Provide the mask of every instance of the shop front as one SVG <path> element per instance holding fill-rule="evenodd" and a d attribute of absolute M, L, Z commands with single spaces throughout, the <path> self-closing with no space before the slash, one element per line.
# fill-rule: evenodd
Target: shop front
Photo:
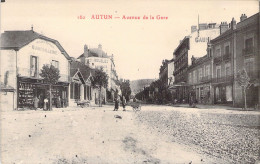
<path fill-rule="evenodd" d="M 194 91 L 192 92 L 195 92 L 195 95 L 197 103 L 202 104 L 211 104 L 212 100 L 210 95 L 210 91 L 211 85 L 209 84 L 203 84 L 199 85 L 193 86 L 194 90 L 193 88 Z"/>
<path fill-rule="evenodd" d="M 17 100 L 18 108 L 33 108 L 34 106 L 34 99 L 37 97 L 39 101 L 38 106 L 39 108 L 43 108 L 44 103 L 44 99 L 49 99 L 50 95 L 49 94 L 49 85 L 42 82 L 44 81 L 40 79 L 25 78 L 23 77 L 18 77 L 18 98 Z M 58 82 L 58 83 L 52 86 L 52 103 L 53 107 L 59 107 L 57 101 L 61 100 L 61 107 L 67 107 L 68 105 L 68 91 L 69 83 L 62 82 Z"/>
<path fill-rule="evenodd" d="M 228 104 L 228 103 L 232 104 L 233 100 L 233 95 L 232 97 L 233 90 L 233 86 L 230 84 L 218 84 L 214 86 L 214 103 L 217 104 Z"/>

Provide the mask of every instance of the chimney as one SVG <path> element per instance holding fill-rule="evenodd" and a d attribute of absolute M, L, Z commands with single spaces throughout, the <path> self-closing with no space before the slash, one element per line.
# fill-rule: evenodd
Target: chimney
<path fill-rule="evenodd" d="M 31 31 L 33 31 L 33 24 L 31 27 Z"/>
<path fill-rule="evenodd" d="M 236 21 L 233 17 L 231 23 L 231 28 L 232 30 L 236 29 Z"/>
<path fill-rule="evenodd" d="M 242 14 L 240 18 L 240 22 L 245 21 L 243 20 L 247 19 L 247 16 L 244 14 Z"/>
<path fill-rule="evenodd" d="M 227 22 L 221 22 L 220 27 L 220 35 L 227 31 L 228 30 L 228 26 Z"/>
<path fill-rule="evenodd" d="M 195 25 L 191 26 L 191 33 L 195 32 L 196 30 L 197 32 L 197 26 L 193 26 Z"/>
<path fill-rule="evenodd" d="M 88 58 L 88 47 L 85 43 L 84 48 L 84 57 L 87 58 Z"/>
<path fill-rule="evenodd" d="M 102 57 L 102 45 L 100 43 L 98 46 L 98 53 L 99 57 Z"/>

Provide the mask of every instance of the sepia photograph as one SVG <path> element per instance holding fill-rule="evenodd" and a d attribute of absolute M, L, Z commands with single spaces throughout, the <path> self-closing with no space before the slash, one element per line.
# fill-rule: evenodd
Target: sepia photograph
<path fill-rule="evenodd" d="M 0 7 L 0 164 L 260 164 L 260 28 L 260 0 L 131 0 L 72 0 L 1 0 Z"/>

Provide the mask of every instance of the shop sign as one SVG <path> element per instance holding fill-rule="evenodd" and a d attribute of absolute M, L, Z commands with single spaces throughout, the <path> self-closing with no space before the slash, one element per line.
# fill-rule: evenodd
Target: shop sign
<path fill-rule="evenodd" d="M 53 54 L 57 54 L 57 51 L 49 49 L 46 48 L 33 45 L 32 44 L 32 49 L 35 50 L 48 53 Z"/>
<path fill-rule="evenodd" d="M 196 43 L 201 42 L 207 42 L 212 38 L 208 37 L 196 37 L 195 40 Z"/>

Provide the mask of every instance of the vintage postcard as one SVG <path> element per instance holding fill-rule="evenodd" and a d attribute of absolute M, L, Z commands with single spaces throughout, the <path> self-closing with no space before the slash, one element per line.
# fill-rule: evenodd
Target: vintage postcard
<path fill-rule="evenodd" d="M 192 0 L 154 0 L 150 1 L 142 0 L 125 1 L 113 0 L 70 0 L 1 0 L 0 7 L 0 120 L 0 150 L 0 163 L 5 164 L 144 164 L 177 164 L 260 163 L 260 97 L 260 73 L 259 0 Z"/>

